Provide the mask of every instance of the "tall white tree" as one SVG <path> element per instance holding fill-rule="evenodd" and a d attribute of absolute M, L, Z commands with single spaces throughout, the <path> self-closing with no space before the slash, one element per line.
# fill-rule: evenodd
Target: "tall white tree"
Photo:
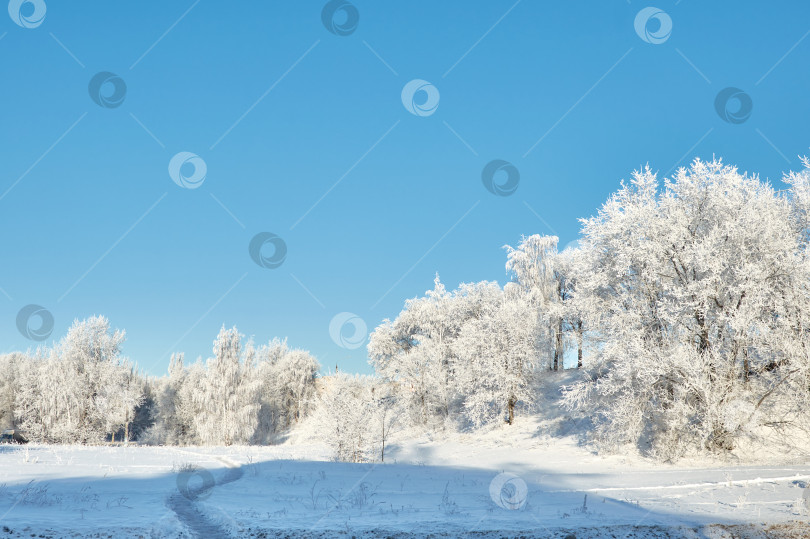
<path fill-rule="evenodd" d="M 257 362 L 256 375 L 260 381 L 260 402 L 259 421 L 255 442 L 264 443 L 271 441 L 274 434 L 291 427 L 308 414 L 315 401 L 316 382 L 321 365 L 309 352 L 299 349 L 289 349 L 285 340 L 273 339 L 269 344 L 259 347 L 256 351 Z"/>
<path fill-rule="evenodd" d="M 175 353 L 171 355 L 168 370 L 168 376 L 154 380 L 154 389 L 156 404 L 156 416 L 153 425 L 145 438 L 151 443 L 177 445 L 187 444 L 193 441 L 193 402 L 189 396 L 187 404 L 183 402 L 185 397 L 183 389 L 189 378 L 184 362 L 184 353 Z"/>
<path fill-rule="evenodd" d="M 67 334 L 52 350 L 42 349 L 21 378 L 18 408 L 15 412 L 25 431 L 38 440 L 63 443 L 76 442 L 85 443 L 98 442 L 126 425 L 128 418 L 133 418 L 135 407 L 142 402 L 142 389 L 139 385 L 127 383 L 131 376 L 131 365 L 121 354 L 121 346 L 125 338 L 124 331 L 112 331 L 106 318 L 99 316 L 74 322 Z"/>
<path fill-rule="evenodd" d="M 435 419 L 447 419 L 457 394 L 457 361 L 451 344 L 458 335 L 463 319 L 473 311 L 470 300 L 465 306 L 460 298 L 448 293 L 437 276 L 432 290 L 428 291 L 424 297 L 407 300 L 404 309 L 394 321 L 386 320 L 370 335 L 368 349 L 370 361 L 377 373 L 389 380 L 400 382 L 410 397 L 409 404 L 413 421 L 424 425 Z"/>
<path fill-rule="evenodd" d="M 22 373 L 30 359 L 23 354 L 15 352 L 15 353 L 0 355 L 0 430 L 15 427 L 16 423 L 14 415 L 14 411 L 17 406 L 17 396 L 20 390 L 19 386 Z"/>
<path fill-rule="evenodd" d="M 315 395 L 315 382 L 320 366 L 316 359 L 307 351 L 299 349 L 293 349 L 284 354 L 275 365 L 274 387 L 277 398 L 285 419 L 283 428 L 286 428 L 298 422 L 304 417 L 312 403 Z"/>
<path fill-rule="evenodd" d="M 236 328 L 227 329 L 223 326 L 213 345 L 213 357 L 208 360 L 204 374 L 200 380 L 201 385 L 192 397 L 199 413 L 194 418 L 195 429 L 203 443 L 230 445 L 236 443 L 249 443 L 254 435 L 258 422 L 260 380 L 254 374 L 254 358 L 249 356 L 242 358 L 241 336 Z"/>
<path fill-rule="evenodd" d="M 454 346 L 463 366 L 459 380 L 464 388 L 464 408 L 466 417 L 477 425 L 505 419 L 510 425 L 514 422 L 517 403 L 530 404 L 534 401 L 534 382 L 542 345 L 548 343 L 548 339 L 542 339 L 540 335 L 548 334 L 544 320 L 538 318 L 536 308 L 517 284 L 509 283 L 503 291 L 488 297 L 477 316 L 467 319 Z"/>
<path fill-rule="evenodd" d="M 506 270 L 514 275 L 515 282 L 520 286 L 530 302 L 535 308 L 538 322 L 549 327 L 553 343 L 553 351 L 550 361 L 550 368 L 556 371 L 564 368 L 566 332 L 574 332 L 579 336 L 582 331 L 582 321 L 572 309 L 569 302 L 574 288 L 574 282 L 572 274 L 570 251 L 558 253 L 558 238 L 554 236 L 534 235 L 523 237 L 518 247 L 505 246 L 507 253 Z M 581 360 L 581 345 L 578 349 L 579 364 Z"/>
<path fill-rule="evenodd" d="M 574 300 L 598 342 L 597 364 L 585 380 L 568 389 L 566 404 L 596 411 L 601 418 L 601 433 L 608 442 L 634 441 L 667 458 L 676 458 L 688 447 L 729 448 L 763 421 L 769 406 L 806 396 L 808 386 L 801 387 L 808 368 L 807 337 L 808 260 L 801 244 L 804 232 L 794 200 L 802 198 L 794 185 L 793 195 L 778 195 L 770 185 L 721 163 L 696 161 L 687 169 L 682 169 L 658 191 L 658 181 L 649 168 L 634 174 L 633 181 L 610 198 L 595 217 L 584 220 L 576 273 L 577 285 Z M 796 185 L 804 187 L 803 178 L 794 178 Z"/>

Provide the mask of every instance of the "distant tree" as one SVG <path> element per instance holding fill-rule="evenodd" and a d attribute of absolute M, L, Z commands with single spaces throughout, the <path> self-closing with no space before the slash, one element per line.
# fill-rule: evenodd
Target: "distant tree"
<path fill-rule="evenodd" d="M 402 425 L 401 421 L 403 414 L 402 402 L 394 388 L 394 384 L 378 379 L 372 388 L 372 416 L 374 420 L 371 424 L 371 428 L 376 428 L 377 432 L 376 437 L 380 446 L 380 462 L 384 462 L 385 457 L 386 445 L 390 438 L 394 429 Z"/>
<path fill-rule="evenodd" d="M 0 355 L 0 429 L 16 428 L 16 421 L 14 415 L 22 370 L 26 368 L 26 363 L 31 360 L 26 356 L 20 353 L 13 353 Z"/>
<path fill-rule="evenodd" d="M 112 369 L 107 373 L 108 379 L 106 383 L 118 390 L 112 392 L 102 400 L 106 410 L 101 412 L 105 419 L 105 430 L 111 434 L 112 441 L 116 441 L 115 437 L 117 432 L 122 431 L 120 441 L 130 442 L 130 427 L 136 416 L 136 411 L 143 403 L 145 399 L 145 388 L 134 367 L 130 366 L 129 369 Z"/>
<path fill-rule="evenodd" d="M 198 402 L 200 392 L 204 391 L 206 372 L 206 366 L 199 357 L 194 363 L 172 371 L 177 373 L 177 381 L 171 384 L 177 388 L 175 410 L 176 428 L 175 432 L 180 443 L 188 445 L 194 445 L 203 443 L 202 437 L 196 428 L 197 422 L 201 420 L 201 415 L 205 412 Z"/>
<path fill-rule="evenodd" d="M 255 374 L 260 381 L 260 399 L 259 422 L 255 437 L 256 443 L 266 443 L 270 441 L 274 433 L 287 429 L 297 423 L 308 414 L 315 400 L 316 382 L 320 365 L 310 353 L 304 350 L 288 348 L 285 340 L 274 339 L 268 344 L 257 348 L 255 354 L 257 359 Z"/>
<path fill-rule="evenodd" d="M 236 328 L 227 329 L 223 326 L 213 345 L 213 356 L 207 362 L 205 371 L 200 381 L 202 386 L 194 393 L 193 400 L 198 412 L 194 418 L 195 429 L 203 443 L 230 445 L 236 443 L 249 443 L 254 435 L 258 420 L 260 380 L 254 374 L 254 358 L 249 356 L 242 358 L 241 337 Z"/>
<path fill-rule="evenodd" d="M 539 324 L 548 326 L 551 334 L 553 346 L 550 368 L 554 371 L 564 369 L 566 333 L 574 332 L 577 337 L 578 347 L 578 367 L 581 363 L 582 351 L 581 340 L 582 320 L 572 308 L 570 302 L 574 288 L 570 252 L 558 253 L 558 238 L 554 236 L 531 235 L 523 238 L 517 248 L 506 245 L 507 255 L 506 270 L 514 275 L 515 282 L 520 286 L 535 309 Z"/>
<path fill-rule="evenodd" d="M 331 447 L 336 460 L 351 462 L 362 462 L 376 460 L 377 456 L 384 460 L 385 443 L 396 421 L 395 400 L 380 383 L 379 379 L 369 376 L 341 373 L 321 379 L 324 386 L 313 414 L 313 422 L 320 438 Z"/>
<path fill-rule="evenodd" d="M 316 359 L 305 350 L 293 349 L 284 354 L 275 365 L 275 393 L 283 413 L 284 421 L 283 429 L 300 421 L 307 412 L 315 395 L 315 382 L 320 366 Z"/>
<path fill-rule="evenodd" d="M 103 317 L 92 317 L 86 320 L 74 322 L 67 334 L 52 350 L 41 349 L 21 377 L 18 405 L 15 413 L 24 430 L 36 440 L 61 443 L 87 443 L 100 442 L 128 423 L 133 416 L 135 407 L 142 401 L 142 388 L 137 383 L 130 383 L 134 374 L 128 361 L 119 354 L 125 337 L 124 332 L 110 329 L 109 321 Z"/>

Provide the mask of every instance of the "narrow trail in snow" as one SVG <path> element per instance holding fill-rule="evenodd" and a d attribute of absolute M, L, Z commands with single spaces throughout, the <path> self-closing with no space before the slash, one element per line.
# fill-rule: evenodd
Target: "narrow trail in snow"
<path fill-rule="evenodd" d="M 227 471 L 212 485 L 206 485 L 204 480 L 203 485 L 189 488 L 187 494 L 182 493 L 179 489 L 169 496 L 166 504 L 177 516 L 180 521 L 194 536 L 199 538 L 226 539 L 232 536 L 227 531 L 202 512 L 196 501 L 202 497 L 206 498 L 215 487 L 237 481 L 242 478 L 244 474 L 242 467 L 232 462 L 216 457 L 228 467 Z"/>

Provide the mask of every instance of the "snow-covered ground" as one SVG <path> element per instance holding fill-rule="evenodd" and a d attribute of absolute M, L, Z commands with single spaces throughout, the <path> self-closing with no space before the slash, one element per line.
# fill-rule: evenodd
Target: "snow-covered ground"
<path fill-rule="evenodd" d="M 426 434 L 389 447 L 384 464 L 355 464 L 332 462 L 327 447 L 300 439 L 269 447 L 169 448 L 162 447 L 0 446 L 0 538 L 7 537 L 412 537 L 571 537 L 771 537 L 810 537 L 810 462 L 770 465 L 733 465 L 711 462 L 660 465 L 631 454 L 602 457 L 578 445 L 573 438 L 539 435 L 538 420 L 526 419 L 519 423 L 472 434 L 454 434 L 438 439 Z"/>

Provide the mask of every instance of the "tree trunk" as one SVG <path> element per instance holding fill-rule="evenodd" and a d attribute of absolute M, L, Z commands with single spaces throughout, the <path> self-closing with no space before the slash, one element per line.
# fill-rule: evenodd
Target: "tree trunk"
<path fill-rule="evenodd" d="M 385 442 L 385 415 L 383 415 L 382 428 L 382 435 L 381 458 L 381 462 L 384 462 Z"/>
<path fill-rule="evenodd" d="M 510 397 L 508 401 L 508 424 L 512 425 L 514 420 L 514 416 L 515 400 L 513 397 Z"/>
<path fill-rule="evenodd" d="M 694 315 L 700 329 L 698 336 L 699 337 L 698 352 L 702 354 L 709 349 L 709 330 L 706 325 L 705 317 L 700 312 L 696 312 Z"/>
<path fill-rule="evenodd" d="M 748 348 L 746 346 L 743 351 L 743 379 L 747 385 L 749 381 L 750 364 Z"/>
<path fill-rule="evenodd" d="M 555 345 L 553 370 L 556 371 L 564 368 L 563 333 L 563 319 L 559 318 L 557 321 L 555 331 Z"/>

